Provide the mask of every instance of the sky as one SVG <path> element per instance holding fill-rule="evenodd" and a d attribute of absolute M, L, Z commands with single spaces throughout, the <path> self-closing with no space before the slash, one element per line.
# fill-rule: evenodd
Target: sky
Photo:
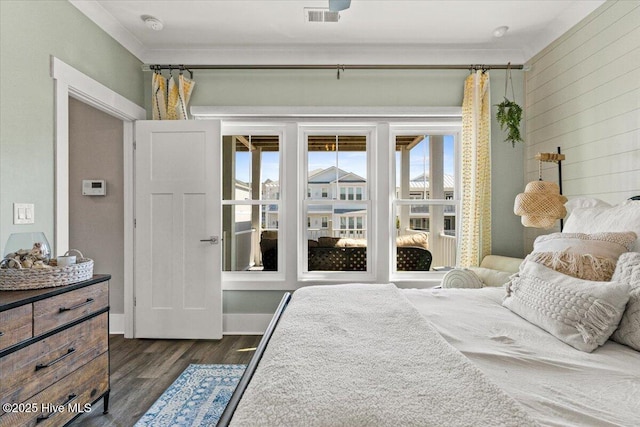
<path fill-rule="evenodd" d="M 366 166 L 366 153 L 360 152 L 340 152 L 336 159 L 336 152 L 319 152 L 309 152 L 308 163 L 309 170 L 320 169 L 325 169 L 332 166 L 337 166 L 345 171 L 352 172 L 367 179 Z M 410 171 L 411 179 L 429 170 L 429 158 L 428 137 L 414 147 L 411 152 Z M 262 169 L 260 183 L 268 179 L 279 181 L 279 152 L 264 152 L 262 156 Z M 245 182 L 251 182 L 251 154 L 247 152 L 236 152 L 236 179 Z M 452 135 L 444 135 L 444 174 L 454 175 L 454 139 Z M 399 183 L 399 156 L 396 156 L 396 179 Z"/>

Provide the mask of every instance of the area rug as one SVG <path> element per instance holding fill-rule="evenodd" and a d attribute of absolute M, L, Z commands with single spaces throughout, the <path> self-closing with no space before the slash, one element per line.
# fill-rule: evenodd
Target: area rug
<path fill-rule="evenodd" d="M 215 426 L 225 408 L 247 365 L 226 365 L 222 364 L 208 365 L 190 364 L 160 397 L 135 425 L 135 427 L 184 427 Z"/>

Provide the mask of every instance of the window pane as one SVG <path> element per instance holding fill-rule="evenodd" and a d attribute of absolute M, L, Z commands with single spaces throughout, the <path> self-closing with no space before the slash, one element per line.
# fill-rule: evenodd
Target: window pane
<path fill-rule="evenodd" d="M 269 135 L 235 134 L 223 136 L 222 189 L 223 201 L 267 200 L 274 202 L 257 205 L 245 204 L 223 205 L 223 226 L 222 257 L 223 271 L 257 271 L 277 269 L 277 237 L 280 190 L 279 180 L 280 170 L 279 135 Z"/>
<path fill-rule="evenodd" d="M 454 135 L 403 135 L 396 137 L 396 198 L 404 200 L 453 200 L 455 192 L 455 168 Z M 454 205 L 423 204 L 418 203 L 410 205 L 397 205 L 395 221 L 399 239 L 410 239 L 409 236 L 423 232 L 428 233 L 429 250 L 432 254 L 434 266 L 455 266 L 456 246 L 455 230 L 456 224 L 456 209 Z M 405 271 L 417 268 L 400 261 L 400 251 L 410 252 L 408 249 L 398 249 L 397 271 Z"/>
<path fill-rule="evenodd" d="M 346 200 L 354 200 L 354 187 L 360 187 L 363 195 L 367 184 L 367 169 L 366 136 L 362 135 L 348 136 L 338 135 L 309 135 L 307 139 L 308 161 L 308 184 L 311 194 L 308 199 L 324 198 Z"/>
<path fill-rule="evenodd" d="M 223 205 L 223 224 L 222 259 L 223 271 L 248 271 L 277 270 L 278 205 Z"/>
<path fill-rule="evenodd" d="M 276 200 L 280 198 L 279 178 L 280 172 L 279 137 L 275 136 L 233 135 L 225 135 L 223 139 L 223 200 Z"/>
<path fill-rule="evenodd" d="M 353 204 L 343 205 L 337 203 L 333 206 L 329 206 L 331 215 L 324 217 L 318 214 L 315 220 L 312 211 L 318 211 L 319 205 L 310 205 L 307 213 L 311 218 L 311 226 L 307 230 L 308 252 L 308 265 L 309 271 L 366 271 L 367 265 L 367 237 L 366 222 L 367 212 L 366 205 L 354 206 Z M 322 224 L 326 219 L 328 228 L 314 228 L 314 224 Z"/>

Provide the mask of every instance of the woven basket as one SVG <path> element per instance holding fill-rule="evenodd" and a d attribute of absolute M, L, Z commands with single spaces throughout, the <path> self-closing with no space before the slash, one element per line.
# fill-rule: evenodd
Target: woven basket
<path fill-rule="evenodd" d="M 63 286 L 90 279 L 92 278 L 94 261 L 84 257 L 80 251 L 72 250 L 76 252 L 80 255 L 75 264 L 63 267 L 53 266 L 49 268 L 25 268 L 21 269 L 9 268 L 0 269 L 0 290 L 25 290 L 46 288 Z"/>

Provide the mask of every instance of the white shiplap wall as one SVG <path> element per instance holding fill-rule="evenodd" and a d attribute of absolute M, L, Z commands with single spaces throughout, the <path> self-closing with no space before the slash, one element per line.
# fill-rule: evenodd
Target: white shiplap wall
<path fill-rule="evenodd" d="M 526 122 L 525 153 L 525 182 L 538 179 L 538 162 L 533 158 L 537 152 L 556 152 L 558 146 L 567 157 L 562 164 L 563 192 L 569 199 L 577 197 L 595 197 L 614 204 L 634 195 L 640 195 L 640 1 L 624 1 L 607 2 L 529 61 L 530 70 L 525 74 L 525 118 Z M 551 231 L 526 228 L 524 237 L 525 253 L 530 252 L 535 236 Z M 558 181 L 557 165 L 546 162 L 543 166 L 543 179 Z"/>

